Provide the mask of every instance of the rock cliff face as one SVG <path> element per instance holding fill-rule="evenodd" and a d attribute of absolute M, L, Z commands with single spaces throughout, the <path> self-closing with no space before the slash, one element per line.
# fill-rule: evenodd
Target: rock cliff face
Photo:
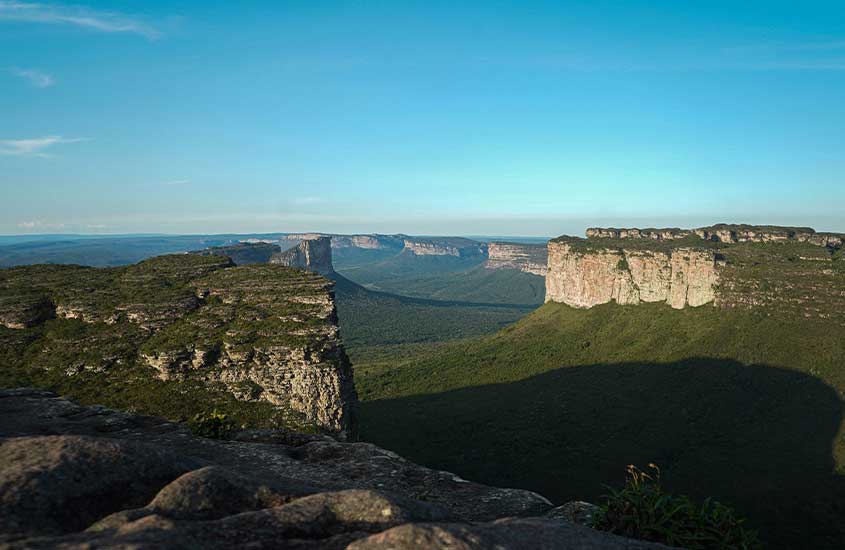
<path fill-rule="evenodd" d="M 396 549 L 515 550 L 523 548 L 634 550 L 661 549 L 661 545 L 627 539 L 578 525 L 564 507 L 554 509 L 547 499 L 531 491 L 490 487 L 467 481 L 447 472 L 431 470 L 409 462 L 391 452 L 366 443 L 341 443 L 331 438 L 272 430 L 236 432 L 226 442 L 194 436 L 182 425 L 97 407 L 83 407 L 43 390 L 0 390 L 0 545 L 7 549 L 50 548 L 189 548 L 370 549 Z"/>
<path fill-rule="evenodd" d="M 584 247 L 578 240 L 550 241 L 548 248 L 548 272 L 546 276 L 546 300 L 568 304 L 574 307 L 587 308 L 612 301 L 626 306 L 645 302 L 665 302 L 674 308 L 695 307 L 713 302 L 718 279 L 715 254 L 711 251 L 680 248 L 666 252 L 596 247 Z"/>
<path fill-rule="evenodd" d="M 46 371 L 70 377 L 126 371 L 127 375 L 155 378 L 184 387 L 187 395 L 192 387 L 214 395 L 221 393 L 242 402 L 270 404 L 289 425 L 314 425 L 333 432 L 346 433 L 353 429 L 356 399 L 351 368 L 339 338 L 331 282 L 316 274 L 274 265 L 234 266 L 227 257 L 187 255 L 157 257 L 126 268 L 84 268 L 77 266 L 30 266 L 0 271 L 0 351 L 10 364 L 33 372 Z M 42 330 L 40 326 L 53 316 L 57 319 Z M 19 334 L 3 332 L 15 328 Z"/>
<path fill-rule="evenodd" d="M 622 228 L 589 228 L 586 232 L 587 238 L 674 240 L 683 239 L 692 236 L 708 241 L 728 243 L 760 242 L 760 243 L 793 241 L 798 242 L 805 242 L 819 246 L 840 247 L 845 241 L 845 236 L 833 233 L 819 233 L 808 227 L 791 227 L 748 225 L 741 224 L 718 224 L 711 226 L 693 229 L 668 228 L 656 229 Z"/>
<path fill-rule="evenodd" d="M 535 245 L 500 242 L 490 242 L 488 246 L 488 259 L 484 265 L 489 269 L 514 269 L 541 276 L 545 276 L 547 271 L 548 254 L 546 245 Z"/>
<path fill-rule="evenodd" d="M 322 236 L 314 239 L 302 240 L 298 245 L 290 249 L 275 254 L 270 258 L 269 263 L 302 269 L 324 275 L 328 275 L 334 272 L 332 263 L 331 238 Z"/>
<path fill-rule="evenodd" d="M 414 255 L 421 256 L 451 256 L 464 258 L 483 257 L 487 252 L 487 245 L 479 242 L 468 239 L 455 237 L 453 238 L 408 238 L 404 239 L 404 250 Z"/>
<path fill-rule="evenodd" d="M 845 325 L 845 264 L 841 235 L 830 233 L 817 233 L 812 228 L 720 224 L 715 226 L 690 230 L 675 229 L 588 229 L 588 240 L 563 236 L 550 242 L 546 300 L 565 303 L 578 307 L 588 307 L 612 301 L 623 304 L 664 301 L 675 308 L 711 303 L 720 308 L 768 308 L 784 314 L 827 319 L 831 322 Z"/>
<path fill-rule="evenodd" d="M 395 248 L 399 249 L 403 247 L 404 236 L 400 235 L 385 235 L 373 234 L 371 235 L 332 235 L 332 248 L 359 248 L 371 250 L 378 250 L 391 249 Z"/>

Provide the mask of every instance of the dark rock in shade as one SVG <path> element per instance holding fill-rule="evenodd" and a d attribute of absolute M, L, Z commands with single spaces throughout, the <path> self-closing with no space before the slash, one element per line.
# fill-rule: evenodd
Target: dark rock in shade
<path fill-rule="evenodd" d="M 447 548 L 451 550 L 520 550 L 524 549 L 541 550 L 575 549 L 580 550 L 639 550 L 669 548 L 659 544 L 627 539 L 560 520 L 536 518 L 511 518 L 484 524 L 406 524 L 359 540 L 349 545 L 347 550 L 374 550 L 378 549 L 405 550 L 436 548 Z"/>
<path fill-rule="evenodd" d="M 324 275 L 332 274 L 334 270 L 332 262 L 331 237 L 319 236 L 319 237 L 302 240 L 297 246 L 275 254 L 269 259 L 269 263 L 302 269 Z"/>
<path fill-rule="evenodd" d="M 546 499 L 530 491 L 496 488 L 465 481 L 449 473 L 427 469 L 368 443 L 341 443 L 329 437 L 260 430 L 236 433 L 233 440 L 215 440 L 193 436 L 184 426 L 159 419 L 122 413 L 101 407 L 83 407 L 44 390 L 0 390 L 0 543 L 5 548 L 114 548 L 219 549 L 236 547 L 296 549 L 337 548 L 592 548 L 631 549 L 662 548 L 656 545 L 631 541 L 552 518 L 512 519 L 483 524 L 503 517 L 543 515 L 553 507 Z"/>
<path fill-rule="evenodd" d="M 591 525 L 593 516 L 599 509 L 599 507 L 591 503 L 580 501 L 572 501 L 548 511 L 543 517 L 554 519 L 562 519 L 574 523 L 587 526 Z"/>
<path fill-rule="evenodd" d="M 198 461 L 172 453 L 164 449 L 129 441 L 79 436 L 16 437 L 0 444 L 0 529 L 6 535 L 60 534 L 79 531 L 106 514 L 126 508 L 145 504 L 165 485 L 174 478 L 198 466 Z"/>

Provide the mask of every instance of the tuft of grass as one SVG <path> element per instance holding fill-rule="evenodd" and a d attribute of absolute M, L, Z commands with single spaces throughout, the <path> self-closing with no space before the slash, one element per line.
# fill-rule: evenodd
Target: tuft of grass
<path fill-rule="evenodd" d="M 609 493 L 593 517 L 594 528 L 630 538 L 645 540 L 693 550 L 727 549 L 752 550 L 762 548 L 755 531 L 746 528 L 744 519 L 738 518 L 733 509 L 711 499 L 707 499 L 699 505 L 686 496 L 670 494 L 664 491 L 660 481 L 660 469 L 652 463 L 647 466 L 651 473 L 639 469 L 632 465 L 628 465 L 625 485 L 619 491 L 608 487 Z"/>
<path fill-rule="evenodd" d="M 225 414 L 215 410 L 209 412 L 197 413 L 188 422 L 188 426 L 195 435 L 215 439 L 224 439 L 236 429 L 235 423 Z"/>

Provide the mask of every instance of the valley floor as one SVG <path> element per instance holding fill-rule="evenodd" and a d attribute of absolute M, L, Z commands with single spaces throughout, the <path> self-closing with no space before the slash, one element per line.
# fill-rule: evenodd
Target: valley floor
<path fill-rule="evenodd" d="M 549 303 L 498 334 L 446 343 L 395 347 L 362 354 L 355 375 L 361 402 L 361 437 L 431 467 L 442 468 L 485 483 L 533 489 L 559 502 L 575 499 L 598 500 L 608 485 L 621 486 L 626 464 L 658 463 L 667 488 L 699 498 L 713 497 L 737 508 L 773 547 L 837 548 L 845 533 L 845 441 L 842 428 L 845 367 L 842 329 L 814 320 L 792 318 L 769 311 L 724 311 L 709 307 L 677 311 L 662 305 L 624 307 L 609 304 L 584 311 Z"/>

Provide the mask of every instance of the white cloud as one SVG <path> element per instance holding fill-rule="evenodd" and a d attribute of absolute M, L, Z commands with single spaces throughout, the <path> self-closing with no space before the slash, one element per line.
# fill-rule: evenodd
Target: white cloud
<path fill-rule="evenodd" d="M 22 221 L 17 224 L 19 228 L 24 229 L 47 229 L 51 230 L 64 229 L 66 224 L 62 223 L 53 223 L 47 222 L 40 220 L 30 220 L 28 221 Z"/>
<path fill-rule="evenodd" d="M 102 12 L 79 6 L 66 6 L 58 4 L 46 4 L 22 2 L 15 0 L 0 0 L 0 20 L 49 24 L 60 24 L 71 25 L 109 33 L 132 33 L 141 35 L 149 39 L 157 39 L 161 34 L 158 30 L 136 19 L 114 12 Z"/>
<path fill-rule="evenodd" d="M 55 79 L 50 75 L 34 69 L 20 69 L 16 68 L 9 71 L 13 74 L 24 79 L 28 80 L 30 84 L 38 88 L 44 88 L 52 86 L 55 82 Z"/>
<path fill-rule="evenodd" d="M 173 180 L 162 182 L 161 181 L 160 185 L 169 186 L 173 186 L 184 185 L 190 183 L 190 180 L 184 179 L 182 180 Z"/>
<path fill-rule="evenodd" d="M 13 140 L 0 140 L 0 154 L 4 155 L 21 156 L 34 156 L 43 157 L 48 156 L 44 151 L 53 146 L 59 144 L 76 143 L 84 140 L 77 138 L 65 138 L 61 136 L 45 136 L 47 137 Z"/>

